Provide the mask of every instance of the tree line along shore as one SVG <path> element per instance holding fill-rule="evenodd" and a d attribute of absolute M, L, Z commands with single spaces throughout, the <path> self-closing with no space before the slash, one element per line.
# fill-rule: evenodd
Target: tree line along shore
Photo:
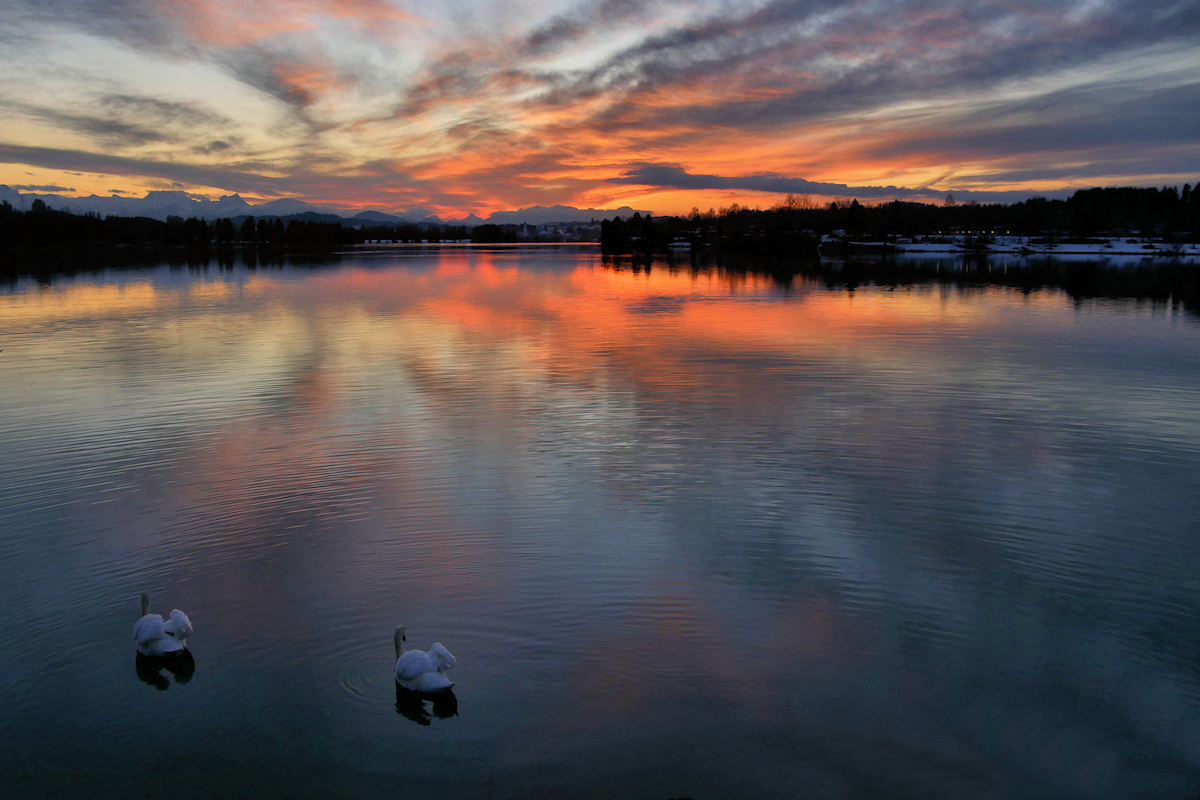
<path fill-rule="evenodd" d="M 329 247 L 351 245 L 374 239 L 417 242 L 470 239 L 472 229 L 462 226 L 427 226 L 409 225 L 350 228 L 338 222 L 308 219 L 303 214 L 293 218 L 249 216 L 211 220 L 170 216 L 164 221 L 146 217 L 100 216 L 94 213 L 79 215 L 47 207 L 43 201 L 35 200 L 30 211 L 15 210 L 8 202 L 0 203 L 0 247 L 34 247 L 84 245 L 149 245 L 195 247 L 250 246 Z"/>
<path fill-rule="evenodd" d="M 288 216 L 246 216 L 208 220 L 203 218 L 170 216 L 163 220 L 146 217 L 101 216 L 95 213 L 80 214 L 54 209 L 38 198 L 29 211 L 15 210 L 9 202 L 0 202 L 0 249 L 87 246 L 221 247 L 312 248 L 337 247 L 368 243 L 505 243 L 563 241 L 571 242 L 588 241 L 589 230 L 595 242 L 599 224 L 569 223 L 553 226 L 481 224 L 476 226 L 430 223 L 354 224 L 310 212 Z"/>
<path fill-rule="evenodd" d="M 1164 243 L 1200 243 L 1200 190 L 1186 184 L 1181 188 L 1103 188 L 1078 191 L 1065 201 L 1036 198 L 1013 204 L 955 203 L 951 196 L 941 205 L 900 201 L 866 205 L 856 199 L 820 205 L 792 194 L 770 209 L 733 206 L 678 216 L 634 215 L 603 220 L 599 226 L 599 244 L 606 254 L 628 254 L 699 248 L 736 254 L 811 255 L 823 244 L 849 243 L 887 245 L 955 240 L 985 250 L 1000 237 L 1024 236 L 1030 241 L 1087 243 L 1101 237 L 1135 236 Z M 352 227 L 335 221 L 279 217 L 206 219 L 169 217 L 164 221 L 142 217 L 78 215 L 49 208 L 40 200 L 27 212 L 0 202 L 0 250 L 81 247 L 97 248 L 142 245 L 158 247 L 212 248 L 235 247 L 307 249 L 380 242 L 456 242 L 497 243 L 525 241 L 526 226 L 485 224 L 474 226 L 400 224 Z"/>
<path fill-rule="evenodd" d="M 1024 237 L 1028 241 L 1094 243 L 1105 237 L 1133 237 L 1172 244 L 1200 242 L 1200 189 L 1187 184 L 1179 188 L 1104 188 L 1081 190 L 1065 200 L 1036 198 L 1013 204 L 956 204 L 951 196 L 941 205 L 900 201 L 866 205 L 854 200 L 815 205 L 806 198 L 790 195 L 768 210 L 736 206 L 675 217 L 633 216 L 603 221 L 601 229 L 601 247 L 607 254 L 658 252 L 665 249 L 703 247 L 721 251 L 770 254 L 815 253 L 822 244 L 909 244 L 923 240 L 968 243 L 983 251 L 1002 237 Z"/>

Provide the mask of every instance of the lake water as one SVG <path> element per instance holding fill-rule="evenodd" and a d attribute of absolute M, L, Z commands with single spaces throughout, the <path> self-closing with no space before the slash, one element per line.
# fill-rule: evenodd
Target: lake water
<path fill-rule="evenodd" d="M 689 268 L 619 268 L 583 248 L 382 250 L 347 256 L 335 265 L 132 269 L 12 283 L 0 290 L 0 758 L 5 797 L 411 797 L 429 791 L 441 798 L 1188 798 L 1200 791 L 1200 318 L 1174 304 L 1073 300 L 1058 291 L 936 285 L 845 289 Z M 422 702 L 396 693 L 392 630 L 403 623 L 415 648 L 441 641 L 460 659 L 453 698 Z M 160 613 L 181 607 L 194 622 L 190 663 L 159 672 L 136 666 L 131 630 L 144 589 Z"/>

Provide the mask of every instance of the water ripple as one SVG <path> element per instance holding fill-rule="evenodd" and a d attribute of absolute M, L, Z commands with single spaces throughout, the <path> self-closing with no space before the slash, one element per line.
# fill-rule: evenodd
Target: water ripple
<path fill-rule="evenodd" d="M 149 270 L 17 288 L 0 295 L 6 341 L 0 381 L 0 621 L 12 634 L 0 641 L 0 765 L 18 797 L 88 789 L 95 796 L 129 796 L 142 785 L 118 766 L 191 754 L 182 784 L 205 796 L 240 792 L 255 774 L 284 793 L 377 796 L 438 785 L 450 796 L 522 795 L 516 787 L 567 787 L 603 772 L 613 795 L 637 795 L 651 774 L 667 795 L 767 796 L 780 786 L 851 786 L 880 797 L 918 773 L 946 797 L 1174 797 L 1200 792 L 1200 549 L 1194 535 L 1200 512 L 1200 324 L 1129 303 L 1076 304 L 1053 292 L 857 287 L 853 293 L 666 266 L 636 275 L 602 268 L 592 254 L 539 250 L 528 253 L 465 250 L 345 259 L 338 269 Z M 130 636 L 140 590 L 193 617 L 195 671 L 185 683 L 138 674 Z M 391 631 L 401 624 L 419 649 L 441 640 L 458 658 L 454 707 L 397 703 Z M 57 773 L 63 751 L 90 780 Z"/>

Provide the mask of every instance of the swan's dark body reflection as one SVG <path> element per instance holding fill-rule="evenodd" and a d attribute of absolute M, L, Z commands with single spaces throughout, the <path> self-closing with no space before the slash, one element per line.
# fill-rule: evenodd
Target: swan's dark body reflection
<path fill-rule="evenodd" d="M 396 711 L 416 723 L 427 726 L 431 724 L 433 718 L 446 719 L 458 715 L 458 702 L 452 690 L 429 694 L 409 690 L 396 683 Z M 432 703 L 432 710 L 427 710 L 425 704 L 428 701 Z"/>
<path fill-rule="evenodd" d="M 185 684 L 192 678 L 196 667 L 194 658 L 189 650 L 185 649 L 176 654 L 168 656 L 158 656 L 137 654 L 135 664 L 136 674 L 139 679 L 161 691 L 168 689 L 170 685 L 170 679 L 162 673 L 164 669 L 173 676 L 177 684 Z"/>

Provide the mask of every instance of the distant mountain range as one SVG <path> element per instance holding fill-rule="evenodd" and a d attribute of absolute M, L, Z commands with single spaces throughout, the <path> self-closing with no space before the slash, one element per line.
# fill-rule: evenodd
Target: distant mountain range
<path fill-rule="evenodd" d="M 42 200 L 48 207 L 77 214 L 96 213 L 102 216 L 147 217 L 164 221 L 170 216 L 203 218 L 208 219 L 245 217 L 289 217 L 301 215 L 311 218 L 341 219 L 344 224 L 356 226 L 411 224 L 430 225 L 530 224 L 577 223 L 617 216 L 630 217 L 636 210 L 626 206 L 615 209 L 583 209 L 560 205 L 548 207 L 538 206 L 512 211 L 494 212 L 484 219 L 472 214 L 462 219 L 442 219 L 422 209 L 411 210 L 402 216 L 372 210 L 359 212 L 328 206 L 321 206 L 294 199 L 280 199 L 253 205 L 234 193 L 215 200 L 204 199 L 179 191 L 154 191 L 141 198 L 110 196 L 67 197 L 54 194 L 24 193 L 0 184 L 0 202 L 7 202 L 19 210 L 29 210 L 34 200 Z"/>

